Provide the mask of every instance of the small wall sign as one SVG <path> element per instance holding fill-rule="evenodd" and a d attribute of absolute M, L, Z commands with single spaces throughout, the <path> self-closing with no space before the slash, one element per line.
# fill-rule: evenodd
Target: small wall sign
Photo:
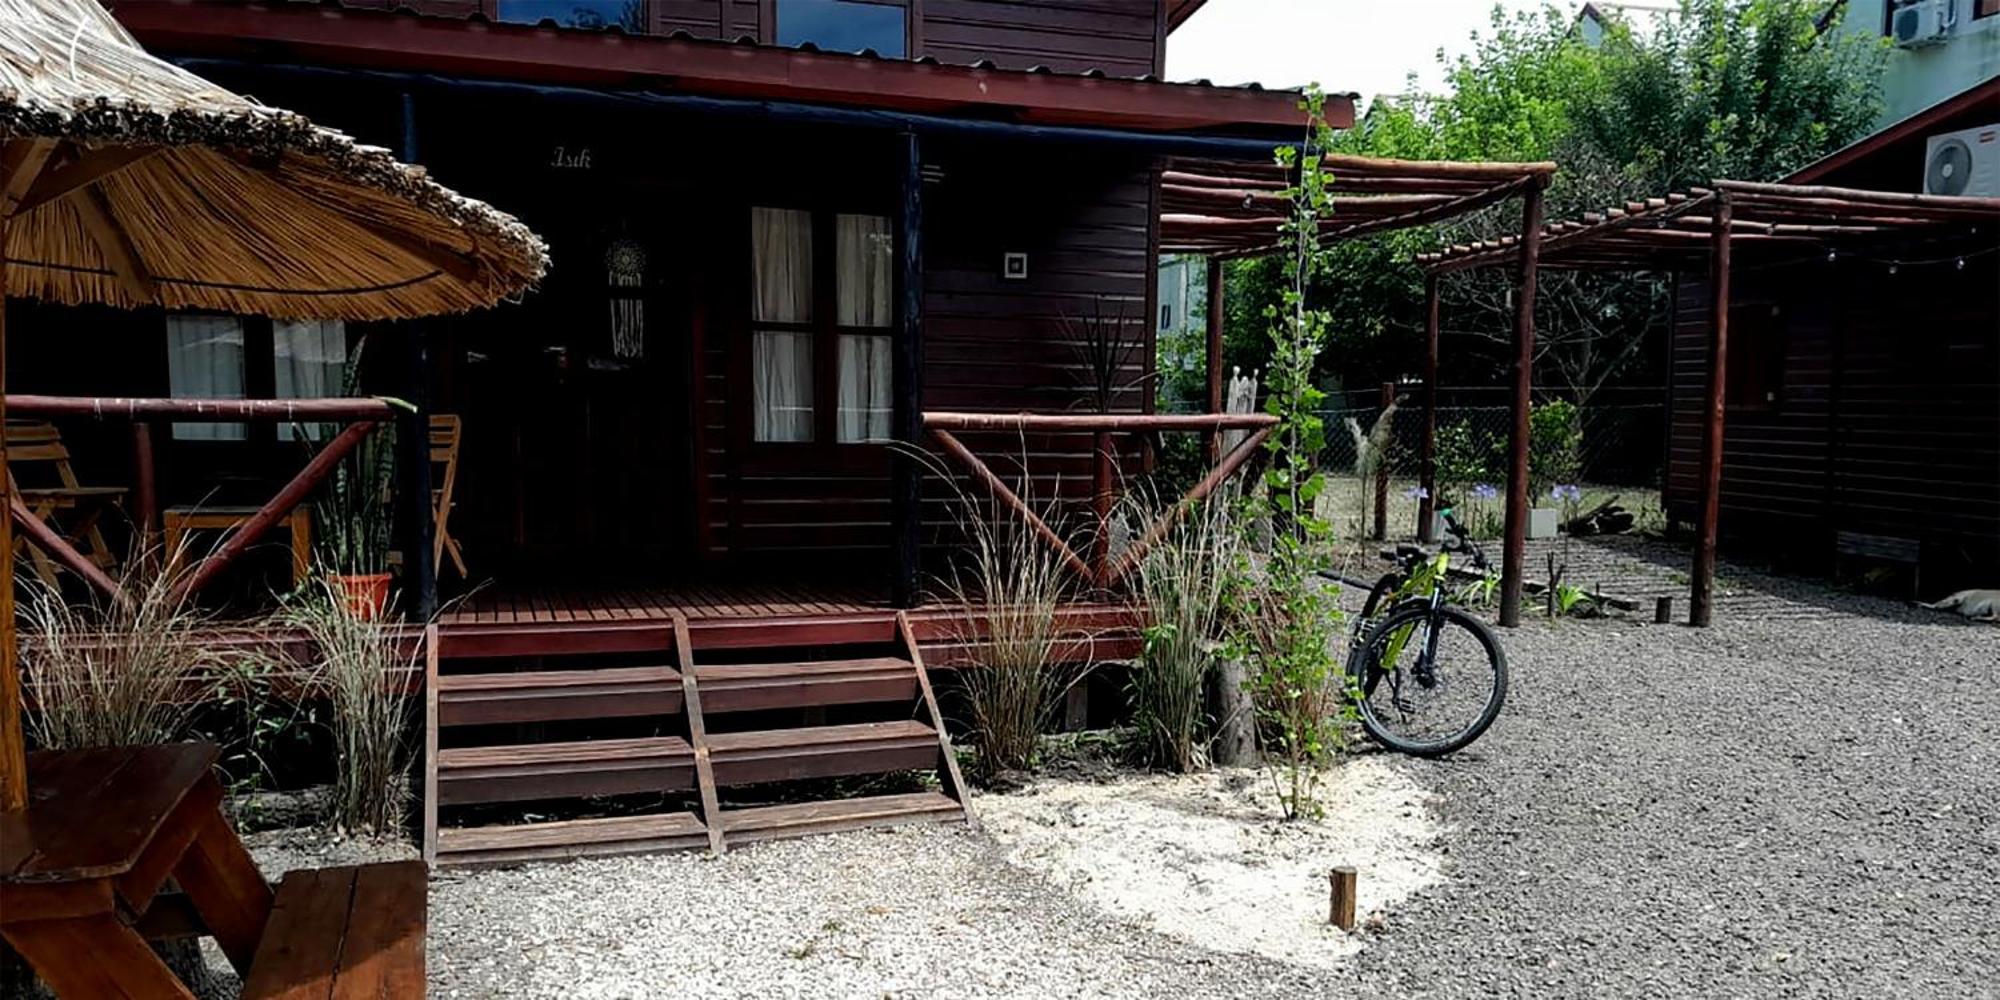
<path fill-rule="evenodd" d="M 1028 275 L 1028 255 L 1024 252 L 1004 252 L 1003 257 L 1003 278 L 1011 280 L 1025 280 Z"/>
<path fill-rule="evenodd" d="M 573 148 L 559 145 L 554 148 L 549 165 L 553 169 L 587 170 L 592 168 L 592 151 L 588 146 Z"/>

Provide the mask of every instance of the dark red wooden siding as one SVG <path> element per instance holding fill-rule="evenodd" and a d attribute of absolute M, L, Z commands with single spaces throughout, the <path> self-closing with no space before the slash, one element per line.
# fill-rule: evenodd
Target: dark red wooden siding
<path fill-rule="evenodd" d="M 1809 262 L 1738 276 L 1730 362 L 1771 348 L 1737 331 L 1758 329 L 1748 314 L 1779 310 L 1760 333 L 1783 341 L 1773 352 L 1782 373 L 1775 381 L 1776 400 L 1766 406 L 1737 399 L 1727 412 L 1721 521 L 1724 537 L 1750 540 L 1822 563 L 1831 558 L 1833 532 L 1853 531 L 1922 541 L 1927 579 L 1944 585 L 2000 561 L 2000 262 L 1990 255 L 1924 266 L 1902 266 L 1892 275 L 1882 262 Z M 1706 366 L 1706 286 L 1690 280 L 1679 298 L 1675 334 L 1669 499 L 1676 516 L 1693 516 L 1700 447 L 1699 413 Z"/>
<path fill-rule="evenodd" d="M 969 63 L 986 58 L 1002 68 L 1025 69 L 1040 66 L 1063 72 L 1080 72 L 1095 69 L 1125 77 L 1160 73 L 1163 20 L 1155 0 L 920 0 L 922 53 L 948 63 Z"/>

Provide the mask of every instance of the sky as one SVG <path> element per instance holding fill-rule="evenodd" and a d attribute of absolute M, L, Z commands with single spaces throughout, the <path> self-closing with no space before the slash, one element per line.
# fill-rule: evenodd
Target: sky
<path fill-rule="evenodd" d="M 1434 93 L 1443 87 L 1436 54 L 1440 47 L 1455 55 L 1469 50 L 1471 33 L 1487 28 L 1496 0 L 1212 0 L 1168 38 L 1166 78 L 1173 80 L 1208 79 L 1217 84 L 1257 83 L 1289 87 L 1317 81 L 1328 92 L 1360 91 L 1364 103 L 1379 93 L 1404 94 L 1407 74 L 1418 72 L 1420 92 Z M 1540 9 L 1544 0 L 1497 0 L 1498 5 L 1511 11 Z"/>

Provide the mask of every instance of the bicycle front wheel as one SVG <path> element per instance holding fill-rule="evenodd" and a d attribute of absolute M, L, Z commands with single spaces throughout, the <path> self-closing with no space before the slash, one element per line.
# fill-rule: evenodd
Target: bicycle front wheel
<path fill-rule="evenodd" d="M 1417 756 L 1435 757 L 1451 753 L 1473 742 L 1494 722 L 1504 702 L 1508 684 L 1507 664 L 1499 641 L 1485 623 L 1460 609 L 1413 602 L 1393 610 L 1366 633 L 1349 657 L 1348 672 L 1362 725 L 1371 737 L 1391 749 Z"/>

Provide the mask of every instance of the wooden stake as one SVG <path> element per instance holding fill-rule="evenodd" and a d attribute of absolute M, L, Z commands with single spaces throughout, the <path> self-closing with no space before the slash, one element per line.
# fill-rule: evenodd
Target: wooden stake
<path fill-rule="evenodd" d="M 1525 566 L 1526 531 L 1531 499 L 1528 488 L 1530 419 L 1535 332 L 1534 305 L 1538 273 L 1543 200 L 1543 186 L 1533 185 L 1524 194 L 1519 248 L 1520 266 L 1515 305 L 1513 384 L 1510 418 L 1510 454 L 1504 529 L 1499 624 L 1510 627 L 1519 625 Z"/>
<path fill-rule="evenodd" d="M 1332 868 L 1329 876 L 1331 891 L 1329 921 L 1343 930 L 1353 930 L 1356 925 L 1357 870 L 1349 865 Z"/>
<path fill-rule="evenodd" d="M 1656 624 L 1667 624 L 1671 622 L 1673 613 L 1673 598 L 1669 596 L 1663 596 L 1656 599 L 1655 613 L 1654 620 Z"/>

